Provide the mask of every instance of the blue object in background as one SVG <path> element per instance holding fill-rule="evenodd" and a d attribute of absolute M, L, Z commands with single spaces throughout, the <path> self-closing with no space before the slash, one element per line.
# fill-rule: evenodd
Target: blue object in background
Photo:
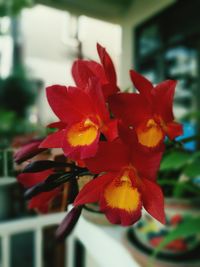
<path fill-rule="evenodd" d="M 180 140 L 191 137 L 195 135 L 196 135 L 196 127 L 194 123 L 187 123 L 189 122 L 185 123 L 187 122 L 183 123 L 182 122 L 183 126 L 184 134 L 181 136 L 175 139 L 178 141 L 182 141 Z M 194 151 L 196 148 L 196 141 L 190 141 L 192 142 L 188 142 L 184 144 L 184 148 L 190 151 Z"/>

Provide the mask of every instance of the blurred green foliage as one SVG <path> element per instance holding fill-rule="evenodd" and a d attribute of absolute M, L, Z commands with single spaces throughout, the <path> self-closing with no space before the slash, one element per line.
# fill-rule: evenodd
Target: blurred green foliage
<path fill-rule="evenodd" d="M 199 180 L 200 176 L 200 152 L 197 148 L 196 151 L 189 151 L 185 149 L 182 143 L 175 142 L 172 147 L 168 148 L 166 152 L 163 157 L 160 168 L 158 179 L 158 183 L 162 186 L 165 196 L 170 197 L 183 198 L 200 198 L 200 184 Z M 184 142 L 194 140 L 196 140 L 200 137 L 194 136 L 186 140 L 182 140 L 184 144 Z"/>
<path fill-rule="evenodd" d="M 37 125 L 33 124 L 28 121 L 26 117 L 20 117 L 13 111 L 5 110 L 1 109 L 0 112 L 1 123 L 0 124 L 0 149 L 4 148 L 9 146 L 11 141 L 14 137 L 18 135 L 31 133 L 40 131 L 40 127 Z"/>
<path fill-rule="evenodd" d="M 24 7 L 28 7 L 32 5 L 33 4 L 33 0 L 0 0 L 0 17 L 7 16 L 13 16 L 18 14 Z"/>
<path fill-rule="evenodd" d="M 0 81 L 0 105 L 3 109 L 15 112 L 19 117 L 24 117 L 26 113 L 27 107 L 33 104 L 35 100 L 37 87 L 36 88 L 36 83 L 28 79 L 23 75 L 19 74 L 14 74 L 5 79 Z"/>
<path fill-rule="evenodd" d="M 11 141 L 15 136 L 29 133 L 38 132 L 40 127 L 34 124 L 30 123 L 27 116 L 29 109 L 35 102 L 39 90 L 37 82 L 35 80 L 31 80 L 26 74 L 26 71 L 21 68 L 16 68 L 16 71 L 8 77 L 4 79 L 0 79 L 0 116 L 1 120 L 0 127 L 0 148 L 8 147 Z"/>

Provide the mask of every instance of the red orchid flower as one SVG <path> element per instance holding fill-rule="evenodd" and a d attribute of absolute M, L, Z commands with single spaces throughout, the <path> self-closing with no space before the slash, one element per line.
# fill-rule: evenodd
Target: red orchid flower
<path fill-rule="evenodd" d="M 36 209 L 40 212 L 43 213 L 47 213 L 49 210 L 50 205 L 55 198 L 61 193 L 60 188 L 56 188 L 51 191 L 47 192 L 40 193 L 39 195 L 35 196 L 29 201 L 28 208 L 31 209 Z M 29 188 L 39 183 L 44 181 L 47 177 L 53 173 L 53 170 L 45 170 L 45 171 L 34 173 L 21 173 L 21 174 L 17 176 L 18 181 L 26 188 Z"/>
<path fill-rule="evenodd" d="M 130 71 L 131 78 L 134 85 L 139 92 L 139 94 L 133 93 L 121 93 L 110 97 L 109 102 L 112 111 L 116 117 L 121 118 L 123 122 L 130 126 L 135 128 L 137 135 L 139 143 L 148 148 L 154 148 L 159 146 L 167 135 L 171 140 L 178 136 L 182 135 L 183 132 L 182 125 L 175 122 L 173 114 L 173 99 L 176 85 L 176 81 L 171 80 L 167 80 L 161 83 L 154 87 L 151 82 L 141 75 L 134 71 Z"/>
<path fill-rule="evenodd" d="M 45 148 L 62 148 L 66 156 L 68 156 L 74 160 L 81 160 L 95 155 L 98 147 L 99 137 L 102 132 L 108 140 L 112 140 L 117 137 L 117 120 L 111 120 L 102 92 L 100 85 L 96 79 L 91 79 L 84 91 L 76 87 L 68 87 L 56 85 L 47 88 L 47 96 L 49 104 L 54 112 L 61 121 L 55 125 L 59 128 L 57 132 L 50 135 L 43 141 L 40 147 Z"/>
<path fill-rule="evenodd" d="M 112 60 L 109 55 L 106 51 L 106 49 L 99 44 L 97 44 L 97 49 L 101 64 L 98 63 L 94 61 L 85 60 L 81 60 L 79 59 L 75 61 L 72 67 L 72 74 L 75 82 L 77 86 L 84 89 L 88 83 L 89 79 L 93 77 L 97 77 L 100 82 L 102 86 L 103 94 L 106 100 L 110 95 L 117 93 L 115 92 L 119 91 L 119 89 L 117 85 L 117 79 L 115 69 Z"/>
<path fill-rule="evenodd" d="M 89 182 L 80 192 L 75 200 L 74 205 L 77 206 L 94 202 L 99 202 L 100 209 L 104 212 L 110 222 L 114 224 L 119 224 L 126 226 L 133 224 L 140 218 L 142 206 L 155 218 L 163 224 L 165 221 L 163 195 L 161 189 L 156 183 L 156 173 L 159 167 L 162 154 L 162 152 L 158 152 L 144 153 L 139 150 L 140 146 L 137 141 L 135 134 L 132 130 L 125 131 L 123 130 L 120 134 L 121 140 L 119 139 L 112 142 L 100 142 L 99 149 L 95 157 L 90 159 L 85 160 L 86 165 L 92 173 L 103 173 L 103 174 Z"/>

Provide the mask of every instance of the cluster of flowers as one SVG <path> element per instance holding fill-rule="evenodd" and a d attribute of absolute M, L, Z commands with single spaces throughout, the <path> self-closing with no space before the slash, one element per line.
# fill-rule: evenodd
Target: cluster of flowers
<path fill-rule="evenodd" d="M 105 49 L 98 44 L 97 49 L 101 63 L 87 60 L 78 60 L 73 64 L 72 73 L 76 86 L 68 86 L 54 85 L 47 88 L 47 97 L 49 104 L 59 120 L 48 126 L 58 130 L 48 136 L 42 141 L 36 141 L 25 146 L 15 157 L 18 162 L 28 158 L 46 149 L 55 148 L 62 148 L 64 155 L 75 163 L 63 163 L 62 167 L 71 167 L 69 171 L 55 173 L 55 168 L 61 166 L 55 161 L 37 162 L 29 164 L 23 174 L 19 175 L 19 181 L 28 187 L 33 186 L 28 191 L 28 196 L 38 200 L 34 207 L 39 207 L 41 202 L 46 203 L 58 193 L 60 185 L 71 180 L 76 180 L 87 172 L 93 174 L 94 178 L 86 184 L 73 200 L 74 207 L 66 217 L 58 230 L 58 235 L 68 233 L 80 215 L 83 204 L 95 202 L 99 204 L 100 209 L 106 216 L 111 223 L 126 226 L 133 224 L 140 218 L 142 207 L 152 216 L 160 222 L 165 224 L 164 203 L 162 191 L 156 181 L 156 176 L 165 147 L 164 142 L 166 136 L 171 140 L 182 134 L 182 126 L 174 121 L 173 111 L 173 100 L 176 82 L 172 80 L 167 80 L 155 86 L 148 80 L 134 70 L 130 70 L 130 77 L 137 92 L 129 93 L 122 93 L 117 85 L 116 72 L 112 61 Z M 30 178 L 30 172 L 40 171 L 40 178 Z"/>

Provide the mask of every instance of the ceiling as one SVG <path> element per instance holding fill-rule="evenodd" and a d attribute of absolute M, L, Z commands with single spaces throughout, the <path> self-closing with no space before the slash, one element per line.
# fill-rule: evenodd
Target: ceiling
<path fill-rule="evenodd" d="M 72 13 L 79 15 L 86 15 L 88 16 L 100 18 L 108 20 L 114 20 L 121 17 L 125 15 L 128 10 L 130 6 L 134 0 L 35 0 L 36 3 L 38 3 L 53 7 L 64 10 L 67 10 Z"/>

